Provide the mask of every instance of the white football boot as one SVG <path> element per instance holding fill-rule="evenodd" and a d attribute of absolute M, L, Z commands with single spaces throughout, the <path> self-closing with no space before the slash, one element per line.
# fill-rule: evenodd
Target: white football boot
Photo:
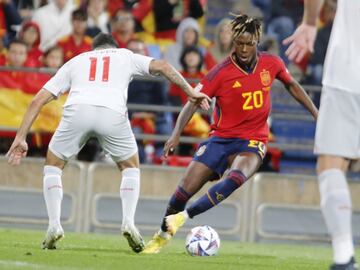
<path fill-rule="evenodd" d="M 65 236 L 63 228 L 60 225 L 57 226 L 49 227 L 46 234 L 45 238 L 42 244 L 42 249 L 56 249 L 56 243 Z"/>
<path fill-rule="evenodd" d="M 129 245 L 133 251 L 137 253 L 141 252 L 144 248 L 145 247 L 145 243 L 137 228 L 134 225 L 126 224 L 122 226 L 122 232 L 123 236 L 127 239 Z"/>

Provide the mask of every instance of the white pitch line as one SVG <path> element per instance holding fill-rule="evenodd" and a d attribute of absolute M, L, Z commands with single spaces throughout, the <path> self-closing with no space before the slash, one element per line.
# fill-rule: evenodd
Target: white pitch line
<path fill-rule="evenodd" d="M 27 268 L 32 268 L 36 269 L 47 268 L 46 266 L 35 264 L 30 263 L 21 261 L 10 261 L 0 260 L 0 265 L 7 266 L 17 267 L 22 268 L 26 267 Z"/>

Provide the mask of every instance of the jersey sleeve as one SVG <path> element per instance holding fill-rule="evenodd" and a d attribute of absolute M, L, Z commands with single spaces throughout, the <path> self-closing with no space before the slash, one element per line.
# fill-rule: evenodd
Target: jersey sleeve
<path fill-rule="evenodd" d="M 200 81 L 195 88 L 196 91 L 201 91 L 201 92 L 206 94 L 207 95 L 211 98 L 216 96 L 216 91 L 219 87 L 219 86 L 221 75 L 219 75 L 220 72 L 218 66 L 215 66 L 214 68 L 210 70 L 208 74 Z"/>
<path fill-rule="evenodd" d="M 134 76 L 135 75 L 149 75 L 150 73 L 149 69 L 150 63 L 153 59 L 154 58 L 150 57 L 133 53 L 131 53 L 131 61 L 133 65 Z"/>
<path fill-rule="evenodd" d="M 278 57 L 275 57 L 277 65 L 278 73 L 277 71 L 276 78 L 285 84 L 289 84 L 291 82 L 292 78 L 282 59 Z"/>
<path fill-rule="evenodd" d="M 45 89 L 52 93 L 53 95 L 57 97 L 69 90 L 71 85 L 70 70 L 70 65 L 71 61 L 69 61 L 60 68 L 56 73 L 43 87 Z"/>

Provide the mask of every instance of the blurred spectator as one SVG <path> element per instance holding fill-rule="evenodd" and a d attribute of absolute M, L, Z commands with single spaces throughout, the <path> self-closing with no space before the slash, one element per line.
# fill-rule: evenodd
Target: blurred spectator
<path fill-rule="evenodd" d="M 205 74 L 202 69 L 203 62 L 203 58 L 201 52 L 197 47 L 192 46 L 184 48 L 181 55 L 180 60 L 182 67 L 181 73 L 189 82 L 193 87 L 205 76 Z M 200 113 L 196 112 L 190 120 L 184 129 L 184 134 L 191 136 L 206 138 L 210 130 L 210 126 L 207 120 L 202 117 Z M 184 105 L 188 101 L 187 97 L 183 95 L 181 89 L 174 85 L 171 85 L 170 91 L 170 95 L 173 105 Z"/>
<path fill-rule="evenodd" d="M 326 0 L 322 9 L 321 14 L 321 21 L 323 25 L 317 34 L 316 40 L 314 46 L 314 52 L 310 58 L 307 72 L 308 74 L 307 83 L 317 85 L 321 85 L 322 80 L 323 68 L 324 61 L 332 27 L 336 12 L 336 0 Z"/>
<path fill-rule="evenodd" d="M 33 73 L 28 73 L 23 71 L 14 70 L 10 71 L 1 71 L 0 82 L 0 87 L 5 87 L 11 89 L 19 89 L 27 93 L 36 93 L 37 91 L 35 84 L 34 86 L 35 74 Z M 0 63 L 0 64 L 5 66 L 17 68 L 22 67 L 26 67 L 27 51 L 27 45 L 23 41 L 15 39 L 15 40 L 11 41 L 6 58 L 5 63 Z"/>
<path fill-rule="evenodd" d="M 63 64 L 64 63 L 63 58 L 64 60 L 63 52 L 62 48 L 58 46 L 52 46 L 54 47 L 50 47 L 47 51 L 44 52 L 42 59 L 43 67 L 46 67 L 56 69 L 60 68 Z"/>
<path fill-rule="evenodd" d="M 89 0 L 88 2 L 87 11 L 88 15 L 87 28 L 86 34 L 92 37 L 95 37 L 98 33 L 102 32 L 105 33 L 109 33 L 108 22 L 109 24 L 109 16 L 107 12 L 106 11 L 106 5 L 107 1 L 105 0 Z M 112 2 L 114 1 L 109 1 Z"/>
<path fill-rule="evenodd" d="M 42 57 L 42 66 L 48 68 L 54 69 L 54 72 L 63 65 L 64 61 L 64 57 L 62 48 L 58 46 L 52 46 L 54 47 L 50 47 L 47 51 L 45 51 Z M 36 75 L 36 79 L 33 83 L 37 85 L 35 86 L 37 89 L 41 89 L 44 84 L 54 75 L 51 73 L 38 72 Z"/>
<path fill-rule="evenodd" d="M 31 18 L 33 15 L 34 11 L 43 6 L 47 4 L 49 2 L 46 0 L 14 0 L 14 4 L 15 3 L 21 17 L 21 18 L 26 20 Z"/>
<path fill-rule="evenodd" d="M 209 70 L 216 65 L 216 61 L 206 48 L 199 45 L 199 41 L 201 37 L 199 25 L 195 19 L 191 18 L 187 18 L 182 21 L 177 29 L 176 34 L 176 43 L 168 46 L 165 50 L 164 55 L 164 59 L 171 63 L 175 68 L 179 70 L 181 69 L 180 56 L 184 48 L 190 46 L 199 46 L 203 56 L 204 60 L 205 68 Z"/>
<path fill-rule="evenodd" d="M 202 68 L 203 66 L 203 57 L 200 51 L 197 47 L 193 46 L 188 46 L 190 47 L 185 47 L 181 53 L 180 60 L 181 65 L 181 69 L 180 73 L 187 79 L 191 86 L 195 87 L 198 82 L 205 76 L 205 74 Z M 169 94 L 173 105 L 180 106 L 184 105 L 188 100 L 187 96 L 183 92 L 178 86 L 172 84 L 170 88 Z"/>
<path fill-rule="evenodd" d="M 3 37 L 3 41 L 6 47 L 7 46 L 8 46 L 11 41 L 15 38 L 16 32 L 20 26 L 21 22 L 21 18 L 12 0 L 0 0 L 0 33 L 2 32 Z"/>
<path fill-rule="evenodd" d="M 168 39 L 177 40 L 177 29 L 181 21 L 186 17 L 199 18 L 204 15 L 204 8 L 202 4 L 203 1 L 197 0 L 153 0 L 153 7 L 155 22 L 155 34 L 157 38 L 161 38 Z"/>
<path fill-rule="evenodd" d="M 165 83 L 161 81 L 152 81 L 134 80 L 129 84 L 128 95 L 128 103 L 158 105 L 169 105 L 167 91 Z M 157 112 L 153 113 L 143 112 L 130 112 L 130 118 L 134 132 L 152 134 L 169 135 L 172 130 L 172 114 L 169 112 Z M 160 157 L 162 153 L 162 143 L 155 143 L 146 141 L 139 145 L 139 155 L 142 162 L 146 161 L 145 146 L 150 145 L 146 148 L 148 156 L 151 151 L 151 146 L 155 148 L 153 152 L 154 157 L 147 157 L 149 163 L 150 159 L 156 157 Z M 141 40 L 137 39 L 133 39 L 128 42 L 128 49 L 139 54 L 148 55 L 145 43 Z"/>
<path fill-rule="evenodd" d="M 10 43 L 6 59 L 6 63 L 5 65 L 12 67 L 21 67 L 25 66 L 25 64 L 27 57 L 27 44 L 24 42 L 20 40 L 14 40 Z"/>
<path fill-rule="evenodd" d="M 19 33 L 19 39 L 23 41 L 27 44 L 28 50 L 27 65 L 30 66 L 37 67 L 41 65 L 41 62 L 40 57 L 41 57 L 43 53 L 40 49 L 39 47 L 40 43 L 40 29 L 38 25 L 34 22 L 30 21 L 28 21 L 23 24 L 21 29 Z"/>
<path fill-rule="evenodd" d="M 212 56 L 213 56 L 217 63 L 221 62 L 223 60 L 229 55 L 232 50 L 233 46 L 232 37 L 231 26 L 230 24 L 231 20 L 227 18 L 223 18 L 217 25 L 214 32 L 214 40 L 213 45 L 209 50 Z"/>
<path fill-rule="evenodd" d="M 267 29 L 267 35 L 273 37 L 278 41 L 279 47 L 280 56 L 287 66 L 289 63 L 289 61 L 285 54 L 286 46 L 282 44 L 282 40 L 289 36 L 294 32 L 295 28 L 302 18 L 303 10 L 303 0 L 271 0 L 271 12 Z"/>
<path fill-rule="evenodd" d="M 118 10 L 111 20 L 111 26 L 112 36 L 114 37 L 120 48 L 126 48 L 127 46 L 128 41 L 135 38 L 135 22 L 133 17 L 131 13 L 125 10 Z"/>
<path fill-rule="evenodd" d="M 151 0 L 113 0 L 108 2 L 108 11 L 110 12 L 111 16 L 115 15 L 118 10 L 125 10 L 130 11 L 135 21 L 135 32 L 139 32 L 143 31 L 142 22 L 144 18 L 148 15 L 152 8 L 152 5 Z"/>
<path fill-rule="evenodd" d="M 64 57 L 64 62 L 66 62 L 75 56 L 84 52 L 89 51 L 93 48 L 91 48 L 92 41 L 91 37 L 85 35 L 86 30 L 87 26 L 87 12 L 81 9 L 77 9 L 72 12 L 71 21 L 73 30 L 71 34 L 63 38 L 58 42 L 58 46 L 59 46 L 63 49 Z"/>
<path fill-rule="evenodd" d="M 65 36 L 70 34 L 72 30 L 71 21 L 71 14 L 74 8 L 71 0 L 54 0 L 46 5 L 40 8 L 35 12 L 32 19 L 39 25 L 40 29 L 41 36 L 41 40 L 40 49 L 44 51 L 57 43 L 59 39 Z"/>

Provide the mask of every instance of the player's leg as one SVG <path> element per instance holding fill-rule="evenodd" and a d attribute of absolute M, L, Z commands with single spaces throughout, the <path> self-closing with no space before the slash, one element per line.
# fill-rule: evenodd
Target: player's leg
<path fill-rule="evenodd" d="M 127 240 L 131 248 L 136 252 L 141 252 L 144 248 L 145 244 L 134 222 L 136 209 L 139 197 L 140 189 L 140 179 L 139 160 L 137 152 L 128 159 L 124 161 L 117 162 L 118 167 L 122 172 L 122 178 L 120 188 L 120 197 L 122 201 L 122 211 L 123 215 L 122 220 L 122 232 L 124 236 Z"/>
<path fill-rule="evenodd" d="M 161 227 L 162 232 L 167 232 L 165 217 L 171 215 L 175 214 L 184 210 L 187 203 L 193 195 L 197 193 L 201 189 L 203 185 L 209 181 L 220 178 L 214 171 L 204 164 L 200 162 L 196 161 L 192 161 L 188 167 L 183 178 L 181 180 L 177 188 L 171 197 L 167 206 L 166 210 Z"/>
<path fill-rule="evenodd" d="M 136 153 L 126 160 L 117 162 L 117 166 L 118 166 L 122 173 L 122 178 L 120 188 L 120 197 L 122 201 L 122 209 L 123 213 L 122 224 L 123 228 L 126 224 L 130 225 L 134 225 L 134 221 L 136 208 L 139 197 L 140 189 L 140 178 L 139 161 L 138 154 Z"/>
<path fill-rule="evenodd" d="M 344 264 L 349 262 L 354 255 L 354 248 L 352 234 L 352 207 L 351 198 L 347 181 L 346 180 L 346 171 L 349 164 L 349 161 L 341 157 L 326 155 L 320 155 L 318 158 L 317 170 L 321 200 L 321 209 L 329 232 L 331 236 L 333 249 L 333 259 L 336 264 Z"/>
<path fill-rule="evenodd" d="M 138 230 L 135 225 L 134 219 L 140 191 L 140 176 L 138 152 L 136 141 L 134 136 L 127 116 L 106 108 L 99 108 L 98 111 L 106 121 L 101 121 L 96 127 L 95 132 L 98 139 L 105 152 L 110 155 L 119 168 L 122 173 L 122 177 L 119 192 L 122 203 L 122 212 L 123 216 L 122 221 L 122 232 L 133 251 L 138 252 L 142 251 L 144 247 L 144 242 Z"/>
<path fill-rule="evenodd" d="M 184 211 L 176 215 L 172 215 L 167 217 L 166 221 L 169 233 L 173 236 L 182 225 L 183 225 L 187 218 L 191 218 L 204 212 L 215 206 L 232 194 L 237 189 L 245 183 L 257 170 L 261 164 L 261 159 L 258 154 L 254 153 L 247 152 L 238 154 L 232 164 L 227 176 L 210 188 L 205 195 L 204 195 L 192 204 Z"/>
<path fill-rule="evenodd" d="M 151 241 L 147 244 L 143 253 L 154 254 L 152 253 L 157 253 L 171 240 L 171 236 L 168 232 L 166 224 L 166 216 L 173 215 L 184 210 L 186 204 L 193 194 L 200 190 L 203 185 L 208 181 L 219 178 L 218 177 L 215 172 L 208 167 L 204 164 L 200 162 L 196 161 L 192 161 L 186 171 L 185 175 L 182 179 L 179 185 L 171 197 L 167 206 L 160 230 L 155 234 Z"/>
<path fill-rule="evenodd" d="M 61 226 L 60 220 L 61 214 L 61 204 L 63 196 L 62 181 L 61 177 L 63 168 L 69 159 L 77 154 L 84 145 L 87 139 L 87 132 L 91 124 L 91 120 L 96 113 L 91 114 L 92 110 L 86 106 L 73 105 L 64 108 L 62 119 L 50 142 L 44 169 L 43 188 L 44 197 L 49 218 L 49 227 L 43 244 L 43 248 L 50 249 L 56 248 L 56 242 L 64 236 L 64 232 Z"/>
<path fill-rule="evenodd" d="M 354 252 L 351 223 L 352 215 L 352 209 L 351 198 L 347 181 L 346 180 L 346 172 L 349 164 L 348 159 L 355 159 L 360 157 L 360 95 L 353 94 L 349 92 L 334 88 L 324 86 L 321 97 L 321 104 L 316 128 L 315 143 L 315 152 L 318 156 L 317 172 L 318 176 L 321 201 L 321 207 L 326 224 L 332 240 L 334 264 L 332 268 L 339 269 L 356 269 L 354 268 L 347 268 L 346 264 L 355 265 L 353 258 Z"/>
<path fill-rule="evenodd" d="M 186 204 L 191 197 L 200 190 L 205 183 L 212 180 L 218 180 L 228 167 L 228 157 L 227 148 L 229 145 L 229 141 L 217 137 L 213 137 L 200 144 L 194 156 L 193 160 L 188 167 L 184 176 L 175 192 L 172 196 L 166 211 L 165 216 L 172 215 L 184 210 Z M 161 227 L 162 231 L 167 232 L 166 220 L 164 219 Z"/>
<path fill-rule="evenodd" d="M 43 174 L 43 193 L 46 205 L 49 220 L 49 224 L 45 239 L 42 244 L 42 249 L 52 249 L 56 248 L 56 242 L 64 236 L 64 232 L 61 225 L 60 221 L 61 211 L 61 204 L 63 196 L 62 179 L 61 181 L 62 171 L 65 165 L 65 161 L 59 158 L 55 155 L 49 150 L 48 150 L 45 164 Z"/>

